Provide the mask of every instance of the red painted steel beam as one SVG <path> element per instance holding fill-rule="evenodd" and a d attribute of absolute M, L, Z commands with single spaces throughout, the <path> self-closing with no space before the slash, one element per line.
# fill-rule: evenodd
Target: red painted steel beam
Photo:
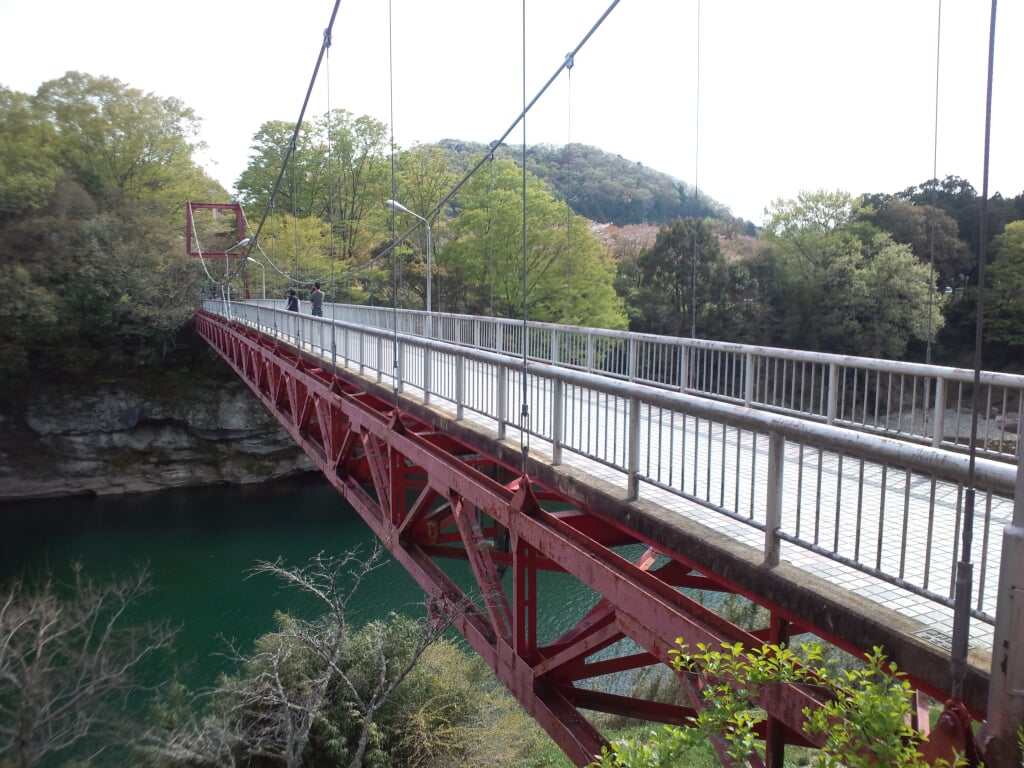
<path fill-rule="evenodd" d="M 354 374 L 333 372 L 246 327 L 206 313 L 197 314 L 196 328 L 248 385 L 426 593 L 432 610 L 449 611 L 457 628 L 510 691 L 577 765 L 587 765 L 607 742 L 585 713 L 595 711 L 679 724 L 700 704 L 700 679 L 691 674 L 678 675 L 688 706 L 669 705 L 645 699 L 642 694 L 610 689 L 614 674 L 665 665 L 680 636 L 692 647 L 698 643 L 759 645 L 766 634 L 746 632 L 682 592 L 681 587 L 739 592 L 727 580 L 699 570 L 678 553 L 668 552 L 576 499 L 522 475 L 508 463 L 463 444 L 375 393 Z M 538 637 L 540 603 L 538 573 L 560 571 L 594 591 L 593 607 L 559 638 Z M 806 744 L 814 741 L 802 734 L 803 708 L 820 704 L 810 693 L 795 686 L 780 686 L 765 694 L 762 704 L 771 718 L 771 740 Z M 624 544 L 646 545 L 634 562 L 612 548 Z M 459 587 L 453 569 L 472 575 L 473 588 Z M 508 550 L 495 543 L 507 534 Z"/>

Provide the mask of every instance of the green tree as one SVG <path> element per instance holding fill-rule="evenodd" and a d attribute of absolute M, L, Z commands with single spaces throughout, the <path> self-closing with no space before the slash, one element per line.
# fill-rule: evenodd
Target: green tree
<path fill-rule="evenodd" d="M 212 182 L 194 165 L 193 154 L 201 147 L 195 140 L 199 130 L 199 119 L 177 98 L 164 98 L 130 87 L 116 79 L 69 72 L 63 78 L 41 84 L 34 103 L 57 128 L 57 147 L 62 167 L 103 208 L 115 208 L 142 200 L 180 209 L 184 201 L 207 196 L 213 191 Z"/>
<path fill-rule="evenodd" d="M 55 126 L 44 117 L 28 96 L 0 87 L 0 221 L 21 214 L 45 204 L 54 191 L 62 170 L 56 161 Z"/>
<path fill-rule="evenodd" d="M 895 243 L 886 235 L 877 235 L 869 247 L 862 267 L 854 277 L 854 285 L 864 293 L 856 308 L 854 334 L 856 341 L 852 348 L 856 354 L 879 358 L 900 359 L 911 340 L 927 340 L 930 330 L 932 339 L 945 323 L 941 311 L 943 305 L 942 296 L 929 278 L 929 267 L 911 253 L 909 246 Z"/>
<path fill-rule="evenodd" d="M 336 275 L 343 270 L 340 260 L 333 264 L 330 255 L 330 228 L 329 223 L 317 217 L 296 218 L 286 213 L 271 215 L 265 220 L 260 238 L 259 261 L 269 264 L 265 267 L 268 297 L 282 298 L 289 288 L 298 288 L 303 299 L 314 282 L 321 282 L 325 290 L 331 287 L 332 266 Z M 250 293 L 263 274 L 259 269 L 250 267 L 248 271 Z"/>
<path fill-rule="evenodd" d="M 626 298 L 633 317 L 632 330 L 674 336 L 689 336 L 694 319 L 694 308 L 696 300 L 696 325 L 699 336 L 708 333 L 707 321 L 716 301 L 712 285 L 724 269 L 717 238 L 703 220 L 689 218 L 676 220 L 659 230 L 653 246 L 638 257 L 631 286 Z"/>
<path fill-rule="evenodd" d="M 240 670 L 221 678 L 203 714 L 172 717 L 146 734 L 142 744 L 148 753 L 177 765 L 258 766 L 263 765 L 372 767 L 465 765 L 518 766 L 544 738 L 503 690 L 480 658 L 470 658 L 443 635 L 463 607 L 436 605 L 429 618 L 418 620 L 393 614 L 358 627 L 350 624 L 347 608 L 365 576 L 380 563 L 380 549 L 365 559 L 353 551 L 337 557 L 316 556 L 304 567 L 291 567 L 279 562 L 257 564 L 255 573 L 272 575 L 317 603 L 311 618 L 277 614 L 278 630 L 259 637 L 251 653 L 234 652 Z M 508 747 L 505 753 L 494 754 L 496 742 Z"/>
<path fill-rule="evenodd" d="M 908 244 L 919 260 L 926 264 L 931 264 L 934 256 L 934 280 L 940 288 L 954 285 L 957 275 L 972 268 L 975 260 L 967 243 L 959 238 L 957 222 L 944 211 L 933 206 L 897 199 L 893 199 L 876 210 L 870 218 L 879 227 L 890 234 L 895 242 Z"/>
<path fill-rule="evenodd" d="M 784 646 L 770 645 L 746 649 L 739 643 L 716 647 L 700 643 L 693 652 L 683 645 L 673 652 L 672 666 L 677 672 L 692 677 L 700 693 L 701 705 L 687 727 L 669 726 L 649 733 L 647 738 L 625 740 L 606 749 L 594 765 L 600 768 L 665 768 L 676 765 L 696 745 L 710 741 L 716 744 L 721 757 L 741 766 L 764 763 L 764 747 L 756 732 L 766 715 L 758 706 L 760 697 L 773 686 L 800 683 L 821 701 L 820 706 L 803 708 L 804 729 L 819 745 L 812 764 L 821 768 L 871 768 L 882 765 L 894 768 L 923 768 L 934 763 L 926 762 L 920 748 L 926 736 L 908 725 L 913 708 L 912 689 L 902 673 L 876 648 L 866 656 L 864 664 L 835 675 L 824 664 L 821 646 L 804 644 L 800 656 Z M 933 765 L 950 765 L 950 761 L 940 760 Z"/>
<path fill-rule="evenodd" d="M 250 218 L 263 217 L 274 193 L 274 211 L 289 214 L 297 219 L 312 218 L 332 224 L 338 271 L 344 271 L 367 261 L 383 219 L 382 201 L 389 197 L 388 131 L 384 124 L 368 116 L 356 117 L 344 110 L 336 110 L 301 125 L 297 135 L 294 125 L 281 121 L 266 121 L 254 136 L 249 164 L 236 184 L 242 201 L 249 211 Z"/>
<path fill-rule="evenodd" d="M 500 317 L 521 317 L 523 313 L 523 207 L 521 171 L 510 161 L 494 160 L 493 176 L 480 172 L 467 182 L 457 198 L 459 215 L 449 223 L 450 238 L 440 254 L 445 276 L 439 285 L 443 309 L 488 315 L 492 295 L 495 314 Z M 625 326 L 625 312 L 614 290 L 614 265 L 585 222 L 552 197 L 537 178 L 527 176 L 526 281 L 526 312 L 531 320 L 620 329 Z"/>
<path fill-rule="evenodd" d="M 0 311 L 0 365 L 6 392 L 19 388 L 30 368 L 40 375 L 104 367 L 131 364 L 134 369 L 159 362 L 170 350 L 198 295 L 199 273 L 181 251 L 180 235 L 184 201 L 194 197 L 209 197 L 217 187 L 193 162 L 195 118 L 179 101 L 145 94 L 116 80 L 71 72 L 60 79 L 43 84 L 34 98 L 3 94 L 12 109 L 0 122 L 0 166 L 13 171 L 1 185 L 5 209 L 0 219 L 0 287 L 10 298 Z"/>
<path fill-rule="evenodd" d="M 992 244 L 995 257 L 986 276 L 987 286 L 985 308 L 985 332 L 988 341 L 1006 345 L 1013 348 L 1024 346 L 1024 220 L 1009 223 L 1002 234 L 995 237 Z"/>
<path fill-rule="evenodd" d="M 873 225 L 862 220 L 866 210 L 845 192 L 803 192 L 794 200 L 778 200 L 772 205 L 765 234 L 772 252 L 771 300 L 779 324 L 776 344 L 831 352 L 872 356 L 901 356 L 912 339 L 926 340 L 930 326 L 933 335 L 942 325 L 940 295 L 929 277 L 928 266 L 915 257 L 907 245 L 899 245 Z"/>

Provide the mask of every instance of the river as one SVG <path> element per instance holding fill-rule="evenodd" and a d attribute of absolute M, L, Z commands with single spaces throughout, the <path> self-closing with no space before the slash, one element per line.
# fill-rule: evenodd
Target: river
<path fill-rule="evenodd" d="M 47 569 L 66 579 L 73 561 L 81 562 L 85 575 L 102 581 L 147 566 L 154 590 L 139 603 L 139 616 L 166 620 L 179 628 L 171 661 L 178 679 L 194 690 L 211 685 L 228 664 L 223 655 L 228 638 L 247 651 L 256 637 L 274 628 L 274 611 L 306 612 L 312 604 L 268 575 L 250 576 L 249 571 L 257 561 L 283 558 L 288 564 L 301 565 L 316 553 L 337 554 L 357 548 L 368 555 L 375 539 L 357 514 L 325 480 L 313 475 L 304 479 L 259 486 L 223 487 L 118 497 L 10 502 L 0 505 L 4 534 L 0 541 L 0 582 Z M 388 555 L 383 565 L 368 576 L 350 607 L 350 621 L 357 625 L 395 611 L 418 617 L 423 615 L 423 593 L 409 575 Z M 540 610 L 540 638 L 550 638 L 567 627 L 591 605 L 592 595 L 574 582 L 559 574 L 544 574 L 538 585 L 549 610 Z M 460 563 L 446 569 L 465 585 L 465 566 Z"/>

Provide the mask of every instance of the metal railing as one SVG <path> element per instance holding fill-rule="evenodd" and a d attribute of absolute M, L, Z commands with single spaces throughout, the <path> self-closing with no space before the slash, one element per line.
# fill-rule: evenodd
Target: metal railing
<path fill-rule="evenodd" d="M 493 424 L 499 440 L 514 432 L 543 442 L 553 464 L 583 462 L 618 479 L 629 498 L 644 497 L 693 517 L 696 508 L 703 524 L 732 526 L 729 531 L 763 549 L 767 563 L 777 563 L 785 543 L 893 586 L 951 609 L 965 510 L 969 457 L 953 451 L 766 410 L 743 407 L 734 396 L 718 400 L 629 380 L 625 375 L 605 375 L 574 365 L 523 361 L 509 350 L 486 351 L 478 335 L 473 345 L 437 340 L 365 320 L 349 322 L 286 312 L 263 303 L 231 304 L 208 300 L 203 308 L 292 341 L 338 368 L 353 369 L 397 390 L 418 390 L 425 400 L 451 410 L 455 419 L 472 418 Z M 971 602 L 973 618 L 993 625 L 1003 527 L 1012 524 L 1018 465 L 980 457 L 975 466 L 976 512 L 971 557 L 976 575 Z M 506 341 L 516 338 L 511 327 L 499 322 L 444 318 L 478 334 L 500 331 Z M 821 390 L 807 384 L 781 402 L 796 403 Z M 522 422 L 521 390 L 526 393 L 529 421 Z M 784 352 L 773 351 L 781 367 L 790 359 Z"/>
<path fill-rule="evenodd" d="M 325 315 L 346 322 L 413 335 L 428 335 L 438 340 L 515 357 L 525 357 L 531 361 L 702 396 L 939 447 L 967 453 L 971 430 L 973 370 L 731 343 L 494 318 L 435 313 L 428 327 L 425 312 L 353 305 L 325 305 Z M 1014 462 L 1020 425 L 1024 422 L 1024 376 L 984 371 L 980 376 L 978 455 Z"/>

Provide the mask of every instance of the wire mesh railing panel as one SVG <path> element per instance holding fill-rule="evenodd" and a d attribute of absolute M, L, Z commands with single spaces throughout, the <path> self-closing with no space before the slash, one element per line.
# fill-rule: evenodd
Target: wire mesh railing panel
<path fill-rule="evenodd" d="M 600 391 L 576 385 L 568 385 L 564 388 L 563 411 L 564 415 L 563 446 L 567 449 L 611 467 L 623 468 L 627 467 L 628 433 L 628 400 Z"/>
<path fill-rule="evenodd" d="M 459 364 L 460 356 L 454 353 L 441 351 L 433 351 L 429 353 L 431 361 L 429 366 L 430 376 L 430 391 L 432 395 L 447 401 L 456 406 L 462 396 Z"/>
<path fill-rule="evenodd" d="M 712 510 L 760 527 L 764 527 L 766 512 L 764 486 L 767 482 L 768 462 L 759 459 L 764 450 L 765 435 L 662 408 L 644 406 L 641 412 L 640 429 L 640 473 L 645 481 L 659 488 L 669 491 Z"/>
<path fill-rule="evenodd" d="M 682 348 L 678 345 L 642 338 L 631 340 L 634 362 L 629 378 L 635 382 L 675 389 L 680 389 L 681 366 L 682 362 L 681 358 Z"/>
<path fill-rule="evenodd" d="M 482 415 L 493 415 L 498 416 L 498 376 L 504 372 L 492 364 L 469 359 L 463 361 L 464 371 L 464 392 L 463 405 L 469 410 Z"/>

